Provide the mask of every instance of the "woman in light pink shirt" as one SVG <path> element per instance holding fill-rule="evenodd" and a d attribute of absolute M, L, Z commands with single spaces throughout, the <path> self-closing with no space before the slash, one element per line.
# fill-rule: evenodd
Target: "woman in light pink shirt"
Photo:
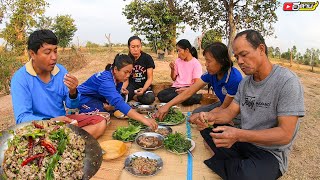
<path fill-rule="evenodd" d="M 197 60 L 198 56 L 196 49 L 192 47 L 189 41 L 185 39 L 183 39 L 178 42 L 176 46 L 178 54 L 178 59 L 170 63 L 171 75 L 172 80 L 174 81 L 172 87 L 163 90 L 158 93 L 158 97 L 159 101 L 167 103 L 175 97 L 182 92 L 188 87 L 195 83 L 198 79 L 199 80 L 202 74 L 202 68 L 200 62 Z M 195 94 L 181 104 L 186 105 L 191 105 L 200 103 L 202 96 L 201 94 Z"/>

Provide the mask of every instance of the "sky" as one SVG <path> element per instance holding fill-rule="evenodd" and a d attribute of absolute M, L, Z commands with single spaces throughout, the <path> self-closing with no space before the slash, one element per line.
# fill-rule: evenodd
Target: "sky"
<path fill-rule="evenodd" d="M 125 1 L 121 0 L 46 0 L 50 4 L 45 13 L 46 16 L 54 17 L 57 15 L 69 15 L 73 18 L 78 29 L 74 37 L 73 43 L 78 44 L 78 38 L 81 45 L 85 45 L 87 41 L 89 41 L 100 44 L 105 44 L 107 41 L 105 34 L 111 34 L 111 43 L 126 43 L 128 38 L 134 34 L 131 31 L 131 26 L 127 24 L 127 20 L 123 14 L 122 16 L 122 11 L 126 4 L 130 4 L 130 0 Z M 283 52 L 295 45 L 300 53 L 304 53 L 306 48 L 313 48 L 320 49 L 320 7 L 317 7 L 315 11 L 283 11 L 283 4 L 286 2 L 297 2 L 299 1 L 280 1 L 281 5 L 276 12 L 279 20 L 274 24 L 275 32 L 273 37 L 265 37 L 267 46 L 280 47 L 281 52 Z M 201 34 L 201 32 L 194 32 L 187 25 L 185 32 L 183 33 L 177 38 L 178 40 L 183 38 L 187 39 L 192 43 L 194 42 L 195 38 Z M 4 28 L 4 24 L 0 24 L 0 29 Z M 0 45 L 4 41 L 0 39 Z"/>

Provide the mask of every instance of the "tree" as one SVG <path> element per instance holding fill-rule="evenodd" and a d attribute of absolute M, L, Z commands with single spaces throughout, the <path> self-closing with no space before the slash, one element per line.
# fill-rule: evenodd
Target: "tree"
<path fill-rule="evenodd" d="M 281 52 L 279 47 L 276 47 L 275 50 L 274 54 L 276 58 L 277 56 L 280 60 L 281 56 Z"/>
<path fill-rule="evenodd" d="M 8 46 L 12 47 L 13 50 L 19 54 L 22 54 L 23 50 L 25 50 L 27 31 L 33 28 L 36 24 L 36 19 L 44 13 L 45 9 L 49 4 L 43 0 L 29 1 L 31 0 L 4 0 L 0 2 L 3 2 L 2 6 L 5 6 L 5 15 L 9 18 L 9 22 L 6 22 L 6 26 L 1 33 L 0 37 L 6 41 L 6 47 Z"/>
<path fill-rule="evenodd" d="M 69 45 L 74 35 L 77 30 L 76 26 L 74 23 L 74 19 L 72 19 L 70 15 L 58 15 L 55 19 L 55 24 L 53 25 L 53 29 L 59 40 L 59 46 L 63 47 L 63 49 Z"/>
<path fill-rule="evenodd" d="M 152 43 L 155 51 L 159 49 L 167 49 L 170 55 L 172 53 L 176 43 L 177 32 L 176 28 L 183 29 L 183 27 L 176 25 L 183 21 L 179 14 L 179 10 L 176 1 L 172 0 L 134 0 L 129 4 L 124 7 L 123 13 L 126 17 L 128 19 L 128 23 L 132 26 L 131 30 L 137 34 L 145 36 L 148 41 Z"/>
<path fill-rule="evenodd" d="M 221 42 L 222 40 L 221 34 L 217 32 L 212 29 L 208 31 L 204 34 L 204 35 L 201 42 L 201 48 L 204 49 L 209 45 L 214 42 Z"/>
<path fill-rule="evenodd" d="M 283 58 L 287 60 L 291 60 L 290 59 L 291 50 L 289 49 L 288 48 L 287 52 L 282 53 L 281 56 Z"/>
<path fill-rule="evenodd" d="M 43 16 L 39 17 L 39 18 L 35 26 L 36 29 L 52 29 L 53 23 L 53 18 L 44 16 Z"/>
<path fill-rule="evenodd" d="M 275 49 L 271 46 L 269 47 L 268 48 L 268 57 L 274 58 L 275 56 Z"/>
<path fill-rule="evenodd" d="M 228 39 L 228 49 L 231 56 L 232 49 L 232 42 L 236 34 L 237 30 L 248 29 L 255 29 L 261 32 L 263 36 L 268 36 L 273 34 L 274 29 L 271 25 L 277 21 L 277 16 L 275 11 L 280 4 L 278 1 L 274 0 L 267 1 L 261 0 L 254 1 L 252 0 L 223 0 L 219 1 L 211 0 L 191 0 L 187 1 L 184 1 L 183 7 L 184 11 L 184 21 L 193 27 L 194 30 L 201 28 L 205 30 L 209 28 L 221 33 L 224 38 Z"/>
<path fill-rule="evenodd" d="M 294 44 L 291 50 L 292 54 L 292 57 L 294 60 L 298 60 L 296 59 L 297 53 L 297 48 Z"/>

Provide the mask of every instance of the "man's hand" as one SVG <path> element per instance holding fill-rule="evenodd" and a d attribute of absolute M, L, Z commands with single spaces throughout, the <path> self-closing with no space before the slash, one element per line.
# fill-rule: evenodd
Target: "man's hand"
<path fill-rule="evenodd" d="M 214 121 L 209 121 L 208 118 L 208 114 L 210 113 L 206 112 L 199 112 L 201 113 L 196 113 L 192 115 L 189 119 L 189 122 L 197 125 L 197 129 L 200 131 L 206 128 L 211 127 L 214 123 Z"/>
<path fill-rule="evenodd" d="M 51 118 L 52 121 L 58 121 L 63 122 L 68 124 L 72 124 L 77 126 L 78 124 L 79 123 L 75 120 L 73 120 L 65 116 L 57 116 L 59 117 Z"/>
<path fill-rule="evenodd" d="M 78 79 L 74 76 L 70 74 L 66 74 L 64 77 L 64 81 L 63 79 L 65 85 L 68 87 L 70 95 L 75 95 L 77 93 Z"/>
<path fill-rule="evenodd" d="M 156 117 L 161 121 L 163 120 L 163 119 L 167 114 L 169 112 L 170 106 L 168 106 L 167 104 L 159 108 L 155 116 Z"/>
<path fill-rule="evenodd" d="M 220 126 L 216 128 L 215 128 L 211 131 L 214 131 L 210 133 L 210 135 L 212 138 L 216 146 L 216 147 L 220 147 L 229 148 L 236 142 L 238 141 L 238 133 L 239 129 L 233 127 L 227 126 Z"/>

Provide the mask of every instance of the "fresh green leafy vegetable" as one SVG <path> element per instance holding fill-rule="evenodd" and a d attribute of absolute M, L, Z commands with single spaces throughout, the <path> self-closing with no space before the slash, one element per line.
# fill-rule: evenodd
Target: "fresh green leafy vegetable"
<path fill-rule="evenodd" d="M 142 127 L 140 128 L 143 129 L 147 128 L 147 126 L 141 122 L 133 119 L 131 118 L 129 118 L 128 121 L 129 125 L 138 126 Z"/>
<path fill-rule="evenodd" d="M 49 164 L 47 168 L 46 175 L 46 180 L 54 180 L 54 176 L 53 171 L 61 157 L 61 156 L 66 148 L 68 141 L 69 143 L 68 137 L 64 130 L 65 129 L 59 129 L 56 131 L 52 132 L 49 136 L 50 139 L 53 140 L 57 140 L 59 141 L 57 150 L 58 149 L 57 153 L 52 156 L 50 160 Z"/>
<path fill-rule="evenodd" d="M 168 114 L 164 117 L 163 121 L 158 121 L 160 120 L 156 118 L 157 122 L 162 125 L 175 125 L 181 123 L 185 120 L 185 115 L 180 111 L 176 109 L 171 107 L 169 110 Z"/>
<path fill-rule="evenodd" d="M 41 129 L 34 129 L 33 131 L 25 134 L 22 136 L 29 137 L 33 137 L 31 138 L 35 139 L 39 137 L 41 137 L 45 135 L 45 131 L 44 131 Z"/>
<path fill-rule="evenodd" d="M 176 153 L 182 153 L 186 152 L 192 147 L 191 142 L 191 141 L 187 139 L 184 135 L 178 132 L 174 132 L 176 133 L 170 134 L 165 138 L 164 142 L 164 146 L 166 149 Z"/>
<path fill-rule="evenodd" d="M 130 125 L 127 127 L 118 127 L 116 131 L 113 134 L 113 138 L 117 140 L 126 141 L 133 141 L 138 133 L 140 132 L 141 128 L 140 126 L 136 126 Z"/>

